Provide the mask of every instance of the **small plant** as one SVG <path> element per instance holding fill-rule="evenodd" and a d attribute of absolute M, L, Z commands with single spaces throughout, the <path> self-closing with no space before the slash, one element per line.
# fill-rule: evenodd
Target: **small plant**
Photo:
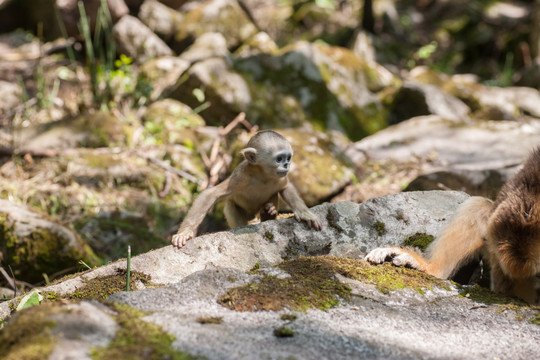
<path fill-rule="evenodd" d="M 131 246 L 128 245 L 127 265 L 126 274 L 126 291 L 129 292 L 130 290 L 130 279 L 131 271 L 130 267 L 131 257 Z"/>
<path fill-rule="evenodd" d="M 379 236 L 381 236 L 386 232 L 385 225 L 383 222 L 377 220 L 374 225 L 374 227 L 377 232 Z"/>
<path fill-rule="evenodd" d="M 220 324 L 223 322 L 223 318 L 221 317 L 214 316 L 210 316 L 208 317 L 198 317 L 196 321 L 201 324 Z"/>
<path fill-rule="evenodd" d="M 287 327 L 283 327 L 285 326 L 277 328 L 273 331 L 274 336 L 281 338 L 289 337 L 293 337 L 295 334 L 293 330 Z"/>

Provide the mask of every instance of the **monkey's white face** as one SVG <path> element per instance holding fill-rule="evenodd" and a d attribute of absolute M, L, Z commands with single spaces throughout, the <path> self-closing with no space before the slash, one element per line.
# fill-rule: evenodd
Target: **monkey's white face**
<path fill-rule="evenodd" d="M 274 153 L 272 158 L 274 163 L 274 165 L 276 168 L 276 173 L 279 177 L 283 177 L 286 176 L 289 170 L 292 157 L 292 151 L 287 150 L 284 150 Z"/>

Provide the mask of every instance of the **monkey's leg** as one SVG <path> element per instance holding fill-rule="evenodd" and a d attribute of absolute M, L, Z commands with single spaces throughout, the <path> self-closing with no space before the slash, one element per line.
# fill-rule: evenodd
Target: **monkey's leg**
<path fill-rule="evenodd" d="M 260 212 L 260 218 L 261 222 L 264 221 L 276 219 L 278 214 L 278 194 L 274 195 L 271 200 L 264 205 Z"/>
<path fill-rule="evenodd" d="M 378 264 L 388 260 L 398 266 L 410 266 L 440 278 L 447 279 L 458 269 L 460 264 L 480 254 L 484 246 L 484 239 L 487 223 L 493 206 L 490 200 L 479 197 L 471 197 L 461 205 L 455 217 L 442 233 L 427 249 L 428 257 L 427 259 L 413 250 L 404 248 L 392 247 L 374 249 L 364 258 L 369 262 Z"/>
<path fill-rule="evenodd" d="M 488 221 L 493 208 L 493 201 L 482 197 L 469 197 L 459 208 L 457 213 L 451 222 L 443 230 L 440 236 L 430 245 L 426 251 L 428 255 L 429 261 L 426 271 L 430 274 L 440 278 L 448 279 L 458 270 L 460 265 L 477 256 L 480 256 L 485 247 L 484 239 L 486 235 Z"/>
<path fill-rule="evenodd" d="M 246 225 L 248 224 L 248 222 L 253 216 L 248 215 L 244 210 L 239 207 L 231 200 L 227 199 L 225 203 L 224 212 L 227 222 L 230 228 L 233 228 Z"/>

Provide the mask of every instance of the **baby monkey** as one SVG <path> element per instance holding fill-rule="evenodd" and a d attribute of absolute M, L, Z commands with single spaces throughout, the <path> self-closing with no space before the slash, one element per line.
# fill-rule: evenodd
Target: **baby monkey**
<path fill-rule="evenodd" d="M 262 221 L 276 218 L 278 213 L 278 200 L 279 196 L 290 206 L 297 221 L 305 221 L 309 228 L 322 230 L 322 223 L 318 216 L 309 210 L 298 194 L 294 186 L 287 177 L 293 153 L 292 148 L 287 140 L 276 132 L 268 130 L 259 132 L 250 139 L 246 147 L 241 152 L 245 160 L 240 163 L 228 178 L 216 186 L 205 190 L 199 194 L 180 226 L 178 233 L 171 238 L 173 246 L 180 247 L 184 246 L 186 242 L 196 236 L 197 230 L 206 215 L 213 207 L 217 201 L 225 199 L 224 213 L 228 224 L 231 228 L 245 225 L 259 213 Z"/>
<path fill-rule="evenodd" d="M 397 266 L 410 266 L 440 278 L 449 279 L 464 265 L 470 261 L 481 257 L 490 264 L 491 289 L 496 292 L 518 297 L 532 304 L 540 304 L 540 148 L 537 148 L 528 159 L 521 170 L 504 185 L 494 202 L 482 197 L 471 197 L 462 204 L 454 218 L 441 234 L 427 249 L 427 258 L 411 249 L 395 247 L 379 248 L 371 251 L 365 259 L 375 264 L 390 261 Z"/>

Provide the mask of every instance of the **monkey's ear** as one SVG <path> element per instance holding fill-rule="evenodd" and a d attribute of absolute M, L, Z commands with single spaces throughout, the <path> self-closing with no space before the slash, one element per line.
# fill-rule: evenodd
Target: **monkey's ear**
<path fill-rule="evenodd" d="M 256 163 L 257 155 L 257 150 L 253 148 L 249 147 L 242 150 L 241 149 L 241 153 L 248 162 L 253 164 Z"/>

